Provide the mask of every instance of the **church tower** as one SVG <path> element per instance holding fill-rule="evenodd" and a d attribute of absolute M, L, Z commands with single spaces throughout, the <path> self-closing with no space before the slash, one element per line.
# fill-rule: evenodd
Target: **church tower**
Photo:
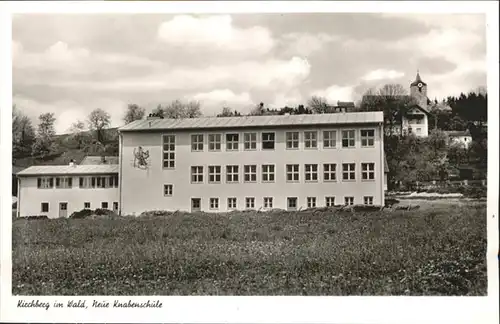
<path fill-rule="evenodd" d="M 415 99 L 419 106 L 420 106 L 425 109 L 427 109 L 427 103 L 428 99 L 427 94 L 427 83 L 423 82 L 418 71 L 417 72 L 417 73 L 415 81 L 411 83 L 410 88 L 410 95 Z"/>

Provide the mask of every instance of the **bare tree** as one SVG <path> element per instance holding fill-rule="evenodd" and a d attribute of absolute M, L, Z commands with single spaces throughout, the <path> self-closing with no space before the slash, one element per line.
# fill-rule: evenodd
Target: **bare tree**
<path fill-rule="evenodd" d="M 104 141 L 104 130 L 110 126 L 111 120 L 110 115 L 106 112 L 100 108 L 97 108 L 89 114 L 88 123 L 89 129 L 96 132 L 98 142 L 103 143 Z"/>
<path fill-rule="evenodd" d="M 314 113 L 318 114 L 327 113 L 329 109 L 329 105 L 326 99 L 322 97 L 316 96 L 312 96 L 308 102 L 308 106 Z"/>
<path fill-rule="evenodd" d="M 123 119 L 125 123 L 126 124 L 130 123 L 136 120 L 140 120 L 144 118 L 145 113 L 145 109 L 135 104 L 128 104 L 127 109 Z"/>
<path fill-rule="evenodd" d="M 373 89 L 369 89 L 363 96 L 361 104 L 361 110 L 366 111 L 383 111 L 384 115 L 384 121 L 386 133 L 393 136 L 396 125 L 400 126 L 400 131 L 402 131 L 402 119 L 409 109 L 415 102 L 408 94 L 404 86 L 397 84 L 387 84 L 377 90 Z"/>
<path fill-rule="evenodd" d="M 233 111 L 228 107 L 223 107 L 222 112 L 217 116 L 220 117 L 228 117 L 233 116 Z"/>

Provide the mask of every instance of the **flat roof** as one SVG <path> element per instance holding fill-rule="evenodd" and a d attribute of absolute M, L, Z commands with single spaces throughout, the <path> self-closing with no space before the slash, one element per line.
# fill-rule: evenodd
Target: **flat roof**
<path fill-rule="evenodd" d="M 231 128 L 272 127 L 278 127 L 304 125 L 304 126 L 317 125 L 335 125 L 370 124 L 383 122 L 383 112 L 379 111 L 373 112 L 354 112 L 340 113 L 318 114 L 286 115 L 243 116 L 237 117 L 209 117 L 195 118 L 173 119 L 150 119 L 138 120 L 119 128 L 120 132 L 153 131 L 164 130 L 210 129 Z"/>
<path fill-rule="evenodd" d="M 63 175 L 98 174 L 117 174 L 119 170 L 119 165 L 76 165 L 72 166 L 68 165 L 45 165 L 41 166 L 31 166 L 16 174 L 19 176 L 26 176 L 49 175 Z"/>

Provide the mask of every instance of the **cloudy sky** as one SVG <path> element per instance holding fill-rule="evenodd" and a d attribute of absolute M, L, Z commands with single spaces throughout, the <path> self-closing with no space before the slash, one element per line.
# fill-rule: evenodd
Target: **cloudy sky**
<path fill-rule="evenodd" d="M 114 126 L 119 126 L 127 103 L 136 103 L 149 109 L 176 99 L 200 101 L 204 115 L 213 115 L 226 106 L 245 112 L 261 101 L 272 108 L 305 103 L 311 95 L 324 96 L 332 103 L 358 100 L 366 89 L 389 83 L 398 83 L 409 86 L 418 68 L 424 81 L 428 83 L 428 94 L 431 99 L 455 95 L 486 85 L 486 44 L 485 17 L 481 15 L 347 14 L 315 14 L 179 15 L 102 15 L 18 15 L 13 18 L 13 102 L 34 120 L 40 112 L 54 112 L 57 118 L 56 128 L 59 133 L 66 131 L 75 120 L 84 120 L 92 109 L 101 108 L 109 112 Z"/>

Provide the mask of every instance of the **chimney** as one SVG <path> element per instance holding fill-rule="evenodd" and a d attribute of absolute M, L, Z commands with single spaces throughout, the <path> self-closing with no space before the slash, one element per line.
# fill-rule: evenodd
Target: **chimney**
<path fill-rule="evenodd" d="M 74 167 L 77 165 L 75 164 L 73 159 L 71 159 L 69 163 L 69 166 Z"/>
<path fill-rule="evenodd" d="M 105 155 L 102 155 L 101 158 L 101 162 L 102 164 L 106 164 L 106 159 Z"/>

